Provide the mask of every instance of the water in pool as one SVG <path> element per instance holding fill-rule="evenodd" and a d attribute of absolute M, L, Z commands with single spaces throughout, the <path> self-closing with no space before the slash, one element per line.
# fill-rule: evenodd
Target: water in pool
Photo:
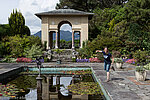
<path fill-rule="evenodd" d="M 41 75 L 42 79 L 42 100 L 82 100 L 83 98 L 89 100 L 103 100 L 105 99 L 102 92 L 101 92 L 100 88 L 95 87 L 95 86 L 91 86 L 94 84 L 95 85 L 94 81 L 91 75 L 83 75 L 85 76 L 75 75 L 72 79 L 72 75 Z M 19 76 L 14 78 L 10 78 L 10 79 L 0 84 L 0 100 L 11 100 L 15 99 L 22 100 L 36 100 L 38 99 L 37 92 L 37 81 L 36 79 L 37 75 L 21 75 Z M 93 84 L 90 86 L 91 82 Z M 89 89 L 86 87 L 90 87 Z M 96 88 L 94 90 L 94 87 Z M 84 85 L 81 85 L 82 84 Z"/>

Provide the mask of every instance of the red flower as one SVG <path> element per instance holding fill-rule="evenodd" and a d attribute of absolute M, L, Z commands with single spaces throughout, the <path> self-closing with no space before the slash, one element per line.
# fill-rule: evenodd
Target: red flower
<path fill-rule="evenodd" d="M 17 58 L 16 62 L 31 62 L 33 60 L 30 58 L 26 58 L 20 57 L 22 58 Z"/>

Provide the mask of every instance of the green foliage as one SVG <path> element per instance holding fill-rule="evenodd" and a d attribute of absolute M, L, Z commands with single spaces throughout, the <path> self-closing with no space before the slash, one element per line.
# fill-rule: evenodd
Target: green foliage
<path fill-rule="evenodd" d="M 49 62 L 49 59 L 46 57 L 44 57 L 44 62 Z"/>
<path fill-rule="evenodd" d="M 72 58 L 72 62 L 76 62 L 76 58 Z"/>
<path fill-rule="evenodd" d="M 103 63 L 104 59 L 103 54 L 101 53 L 97 53 L 97 56 L 98 60 L 102 61 Z"/>
<path fill-rule="evenodd" d="M 25 20 L 21 12 L 16 11 L 18 10 L 14 11 L 13 9 L 13 11 L 8 19 L 10 28 L 10 31 L 8 32 L 11 32 L 12 36 L 17 35 L 23 36 L 24 35 L 30 35 L 30 31 L 28 27 L 26 26 L 25 25 Z"/>
<path fill-rule="evenodd" d="M 42 50 L 41 46 L 38 46 L 37 44 L 33 44 L 35 45 L 32 45 L 31 49 L 30 47 L 24 49 L 24 53 L 27 58 L 34 58 L 42 56 Z"/>
<path fill-rule="evenodd" d="M 58 9 L 62 8 L 60 9 L 64 8 L 68 8 L 75 9 L 83 11 L 92 11 L 98 4 L 98 0 L 81 0 L 83 1 L 79 0 L 60 0 L 60 2 L 61 3 L 57 4 L 56 8 Z"/>
<path fill-rule="evenodd" d="M 72 84 L 68 86 L 69 91 L 70 91 L 75 94 L 82 95 L 86 95 L 84 94 L 89 95 L 94 95 L 101 94 L 101 90 L 99 86 L 98 87 L 98 83 L 90 82 L 79 82 L 81 83 Z"/>
<path fill-rule="evenodd" d="M 88 59 L 89 58 L 93 55 L 93 51 L 92 53 L 90 46 L 89 48 L 89 43 L 91 42 L 87 41 L 84 41 L 83 43 L 83 47 L 78 49 L 77 52 L 78 50 L 79 56 L 79 57 L 83 59 L 86 58 Z"/>
<path fill-rule="evenodd" d="M 141 66 L 137 66 L 136 69 L 137 72 L 144 72 L 146 70 Z"/>
<path fill-rule="evenodd" d="M 122 58 L 114 58 L 114 62 L 117 63 L 123 63 L 123 62 Z"/>
<path fill-rule="evenodd" d="M 62 8 L 60 9 L 64 8 L 68 8 L 75 9 L 83 11 L 88 11 L 88 12 L 92 11 L 97 7 L 104 9 L 102 8 L 108 8 L 118 5 L 123 5 L 125 1 L 129 1 L 127 0 L 110 0 L 112 1 L 108 0 L 60 0 L 60 4 L 59 2 L 56 7 L 58 9 Z"/>
<path fill-rule="evenodd" d="M 24 29 L 24 33 L 23 31 L 24 35 L 30 36 L 31 34 L 30 30 L 28 26 L 25 26 Z"/>
<path fill-rule="evenodd" d="M 146 70 L 150 70 L 150 63 L 148 64 L 147 64 L 144 66 L 143 66 Z"/>
<path fill-rule="evenodd" d="M 21 76 L 10 82 L 8 83 L 10 84 L 14 84 L 20 89 L 24 89 L 26 91 L 30 88 L 36 88 L 36 76 L 30 76 L 24 75 L 22 76 Z"/>
<path fill-rule="evenodd" d="M 62 39 L 61 41 L 60 39 L 60 49 L 71 49 L 72 45 L 72 41 L 67 41 Z"/>
<path fill-rule="evenodd" d="M 24 50 L 28 48 L 29 48 L 33 47 L 31 46 L 35 44 L 41 46 L 41 40 L 37 37 L 33 36 L 29 36 L 23 35 L 25 36 L 21 37 L 18 35 L 14 36 L 12 36 L 4 38 L 3 37 L 2 43 L 2 47 L 6 49 L 3 49 L 6 51 L 2 53 L 4 54 L 2 55 L 12 55 L 10 56 L 15 58 L 20 57 L 24 57 L 25 55 Z"/>
<path fill-rule="evenodd" d="M 11 58 L 11 56 L 5 56 L 5 58 L 3 58 L 0 62 L 12 63 L 16 63 L 17 58 L 16 60 L 16 58 Z"/>
<path fill-rule="evenodd" d="M 133 53 L 133 58 L 137 60 L 139 64 L 140 63 L 145 62 L 146 63 L 148 59 L 148 51 L 144 51 L 138 50 Z"/>
<path fill-rule="evenodd" d="M 121 53 L 118 51 L 114 51 L 114 49 L 112 52 L 112 56 L 115 58 L 120 58 L 121 57 Z"/>
<path fill-rule="evenodd" d="M 4 37 L 9 36 L 11 35 L 9 30 L 10 28 L 8 24 L 4 24 L 0 25 L 0 42 Z"/>
<path fill-rule="evenodd" d="M 58 54 L 61 55 L 59 54 L 63 52 L 63 50 L 59 49 L 55 49 L 52 51 L 54 51 Z"/>
<path fill-rule="evenodd" d="M 5 43 L 0 41 L 0 57 L 1 57 L 5 56 L 6 52 Z"/>
<path fill-rule="evenodd" d="M 134 47 L 137 51 L 137 49 L 143 50 L 143 48 L 147 50 L 149 50 L 150 46 L 149 40 L 150 36 L 148 32 L 142 32 L 141 28 L 138 24 L 134 23 L 132 23 L 131 25 L 130 23 L 129 34 L 128 32 L 129 36 L 128 40 L 134 42 L 135 43 L 134 46 L 131 47 L 133 48 Z"/>
<path fill-rule="evenodd" d="M 109 27 L 109 31 L 112 32 L 113 32 L 114 25 L 115 23 L 115 19 L 113 18 L 110 22 L 109 24 L 108 22 Z"/>

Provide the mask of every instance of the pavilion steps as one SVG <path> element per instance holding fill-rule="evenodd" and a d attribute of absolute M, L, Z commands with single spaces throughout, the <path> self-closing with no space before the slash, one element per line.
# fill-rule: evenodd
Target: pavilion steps
<path fill-rule="evenodd" d="M 54 52 L 52 54 L 52 60 L 50 61 L 58 61 L 56 60 L 60 59 L 64 62 L 71 62 L 72 60 L 72 50 L 70 49 L 63 49 L 63 50 L 60 54 L 59 56 L 58 53 Z"/>

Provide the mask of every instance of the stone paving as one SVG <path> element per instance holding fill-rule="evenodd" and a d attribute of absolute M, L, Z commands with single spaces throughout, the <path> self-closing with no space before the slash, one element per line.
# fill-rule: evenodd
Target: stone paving
<path fill-rule="evenodd" d="M 10 71 L 18 68 L 22 67 L 23 64 L 15 63 L 0 63 L 0 74 L 2 74 Z"/>
<path fill-rule="evenodd" d="M 113 100 L 150 100 L 150 80 L 149 82 L 150 75 L 150 71 L 147 71 L 147 80 L 144 82 L 140 82 L 136 81 L 134 73 L 135 71 L 135 66 L 127 64 L 124 64 L 123 67 L 123 69 L 116 69 L 116 71 L 111 71 L 111 80 L 109 82 L 105 82 L 106 78 L 106 73 L 105 71 L 100 68 L 102 67 L 93 66 L 93 68 L 97 77 L 109 94 Z M 141 84 L 136 84 L 136 82 L 140 83 Z M 101 63 L 100 66 L 103 66 Z"/>
<path fill-rule="evenodd" d="M 106 78 L 106 73 L 103 69 L 103 63 L 64 63 L 60 65 L 58 65 L 55 63 L 44 63 L 43 66 L 44 67 L 50 66 L 48 67 L 55 66 L 89 66 L 93 68 L 94 72 L 94 73 L 101 83 L 110 96 L 112 100 L 150 100 L 150 71 L 147 71 L 147 78 L 145 82 L 140 82 L 136 81 L 134 73 L 135 71 L 135 66 L 126 63 L 123 65 L 123 69 L 116 69 L 116 71 L 110 71 L 111 73 L 111 80 L 109 82 L 105 82 Z M 4 72 L 12 70 L 13 68 L 17 68 L 22 66 L 23 64 L 15 64 L 17 63 L 11 64 L 5 64 L 1 63 L 0 66 L 0 74 L 4 73 Z M 27 66 L 34 67 L 37 65 L 33 63 L 29 63 L 31 64 L 25 64 Z"/>

